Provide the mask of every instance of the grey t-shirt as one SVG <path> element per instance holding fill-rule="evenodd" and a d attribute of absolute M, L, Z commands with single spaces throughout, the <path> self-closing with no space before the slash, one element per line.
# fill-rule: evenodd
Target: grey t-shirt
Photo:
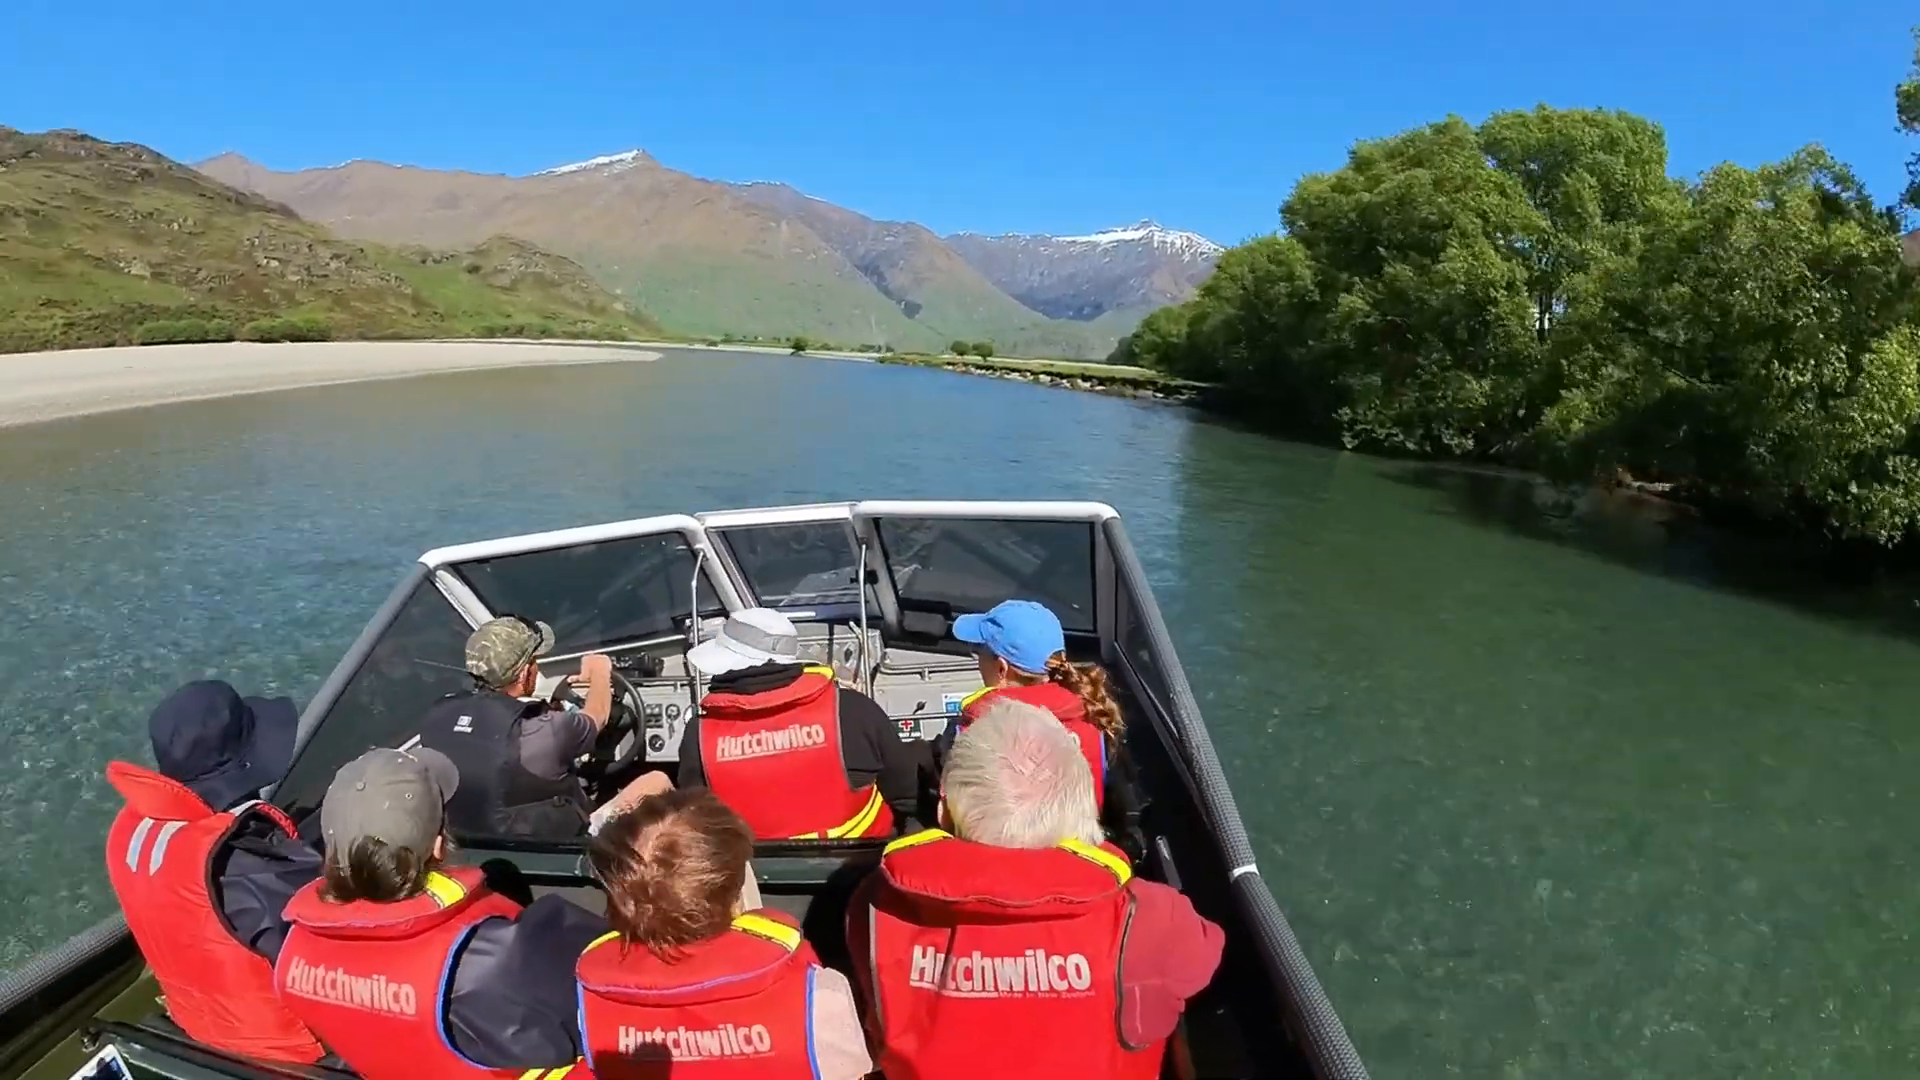
<path fill-rule="evenodd" d="M 562 780 L 575 774 L 574 760 L 591 750 L 599 732 L 594 721 L 576 706 L 565 704 L 522 721 L 519 739 L 520 762 L 528 771 L 543 779 Z"/>

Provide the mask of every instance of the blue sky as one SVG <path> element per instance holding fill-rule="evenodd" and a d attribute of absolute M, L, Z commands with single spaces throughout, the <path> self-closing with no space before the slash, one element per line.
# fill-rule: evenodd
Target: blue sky
<path fill-rule="evenodd" d="M 1897 194 L 1908 144 L 1893 129 L 1891 90 L 1912 57 L 1907 29 L 1920 15 L 1909 0 L 1834 0 L 1826 4 L 1676 0 L 1583 5 L 1189 0 L 1150 3 L 975 0 L 918 5 L 864 0 L 706 0 L 700 3 L 345 0 L 298 4 L 195 0 L 0 0 L 0 123 L 31 130 L 62 126 L 143 143 L 188 162 L 231 149 L 278 168 L 330 165 L 353 157 L 515 174 L 638 146 L 677 169 L 728 180 L 778 179 L 876 217 L 918 220 L 938 230 L 1081 232 L 1149 217 L 1229 243 L 1276 227 L 1278 205 L 1301 174 L 1339 166 L 1350 143 L 1457 113 L 1476 120 L 1505 107 L 1605 105 L 1640 112 L 1665 125 L 1674 172 L 1691 173 L 1726 159 L 1752 165 L 1819 140 L 1858 170 L 1884 200 Z"/>

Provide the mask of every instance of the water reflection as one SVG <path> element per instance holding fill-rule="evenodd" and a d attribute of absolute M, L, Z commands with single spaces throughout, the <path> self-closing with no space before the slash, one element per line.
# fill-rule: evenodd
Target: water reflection
<path fill-rule="evenodd" d="M 1200 580 L 1186 602 L 1239 607 L 1240 617 L 1187 657 L 1237 789 L 1272 793 L 1249 820 L 1271 882 L 1367 1059 L 1382 1076 L 1907 1075 L 1915 1064 L 1915 1017 L 1894 1003 L 1920 989 L 1908 927 L 1920 913 L 1891 824 L 1912 814 L 1907 706 L 1920 685 L 1913 646 L 1845 623 L 1806 620 L 1797 609 L 1833 597 L 1805 581 L 1795 607 L 1753 599 L 1771 571 L 1782 587 L 1796 577 L 1659 504 L 1564 496 L 1520 478 L 1428 469 L 1275 444 L 1265 452 L 1239 435 L 1193 428 L 1183 464 L 1188 549 L 1203 551 L 1230 595 L 1211 594 Z M 1256 476 L 1273 476 L 1290 497 L 1259 497 Z"/>
<path fill-rule="evenodd" d="M 1558 486 L 1522 472 L 1437 465 L 1396 463 L 1382 468 L 1387 478 L 1447 496 L 1436 512 L 1458 514 L 1480 524 L 1534 540 L 1563 545 L 1642 571 L 1780 604 L 1884 632 L 1920 639 L 1920 572 L 1909 558 L 1885 555 L 1864 545 L 1829 547 L 1801 538 L 1713 526 L 1694 510 L 1648 494 L 1626 489 Z"/>

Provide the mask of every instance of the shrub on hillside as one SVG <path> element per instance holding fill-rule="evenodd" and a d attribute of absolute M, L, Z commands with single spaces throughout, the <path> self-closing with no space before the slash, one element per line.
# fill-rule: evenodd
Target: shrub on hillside
<path fill-rule="evenodd" d="M 806 337 L 796 335 L 789 342 L 793 354 L 801 354 L 806 352 L 815 344 Z"/>
<path fill-rule="evenodd" d="M 138 326 L 131 336 L 133 344 L 144 345 L 231 341 L 234 337 L 232 325 L 220 321 L 195 318 L 149 321 Z"/>
<path fill-rule="evenodd" d="M 260 319 L 249 323 L 242 329 L 241 336 L 244 340 L 259 342 L 314 342 L 331 340 L 333 336 L 332 326 L 325 320 L 315 316 L 289 317 Z"/>
<path fill-rule="evenodd" d="M 476 336 L 486 338 L 523 338 L 538 339 L 565 336 L 550 322 L 543 320 L 515 320 L 480 324 L 474 331 Z"/>

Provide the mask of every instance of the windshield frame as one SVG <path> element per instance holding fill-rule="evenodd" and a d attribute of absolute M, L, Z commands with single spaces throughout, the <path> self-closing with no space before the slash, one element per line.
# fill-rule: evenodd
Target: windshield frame
<path fill-rule="evenodd" d="M 708 597 L 716 601 L 712 606 L 731 612 L 746 606 L 734 578 L 721 563 L 700 521 L 690 515 L 674 514 L 499 539 L 436 549 L 423 554 L 419 561 L 430 569 L 442 590 L 475 627 L 499 615 L 475 592 L 461 568 L 485 560 L 563 550 L 592 544 L 677 533 L 688 548 L 701 576 L 700 607 L 705 611 Z M 555 650 L 550 659 L 564 659 L 592 651 L 664 640 L 677 635 L 664 634 L 635 639 L 601 643 L 589 649 Z M 539 612 L 522 612 L 530 617 L 539 618 Z"/>

